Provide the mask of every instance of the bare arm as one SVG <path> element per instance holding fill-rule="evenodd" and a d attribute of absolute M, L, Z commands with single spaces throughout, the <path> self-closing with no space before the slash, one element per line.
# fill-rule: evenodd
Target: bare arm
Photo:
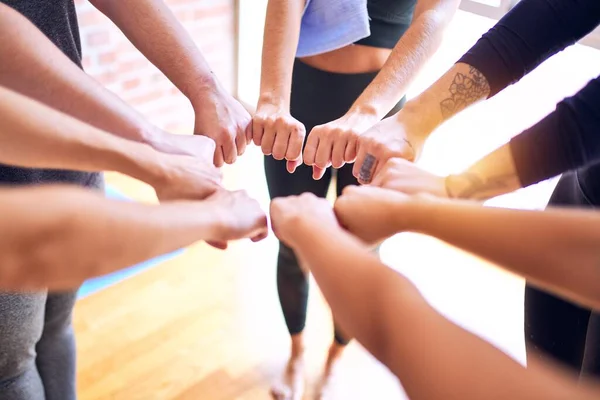
<path fill-rule="evenodd" d="M 139 50 L 170 79 L 173 84 L 190 100 L 195 112 L 195 124 L 194 133 L 210 137 L 218 144 L 214 159 L 215 164 L 219 167 L 225 162 L 231 164 L 246 150 L 246 129 L 250 122 L 250 116 L 246 111 L 222 86 L 190 36 L 162 0 L 140 0 L 132 1 L 110 0 L 91 0 L 92 4 L 113 21 Z"/>
<path fill-rule="evenodd" d="M 529 211 L 484 207 L 477 203 L 442 200 L 431 198 L 412 198 L 403 194 L 380 188 L 364 187 L 348 189 L 336 204 L 336 212 L 340 221 L 349 231 L 368 242 L 376 242 L 403 231 L 411 231 L 425 234 L 438 238 L 497 264 L 548 290 L 559 294 L 588 307 L 600 309 L 600 253 L 597 248 L 600 243 L 600 217 L 595 212 L 552 209 L 544 211 Z"/>
<path fill-rule="evenodd" d="M 385 116 L 389 111 L 402 97 L 413 80 L 421 69 L 440 46 L 445 29 L 451 20 L 460 2 L 459 0 L 418 0 L 413 19 L 409 28 L 396 45 L 382 69 L 353 105 L 350 112 L 364 112 L 374 115 L 378 121 Z"/>
<path fill-rule="evenodd" d="M 217 169 L 210 164 L 214 144 L 208 150 L 206 165 L 202 165 L 198 158 L 160 153 L 148 145 L 128 140 L 112 135 L 59 112 L 22 95 L 0 87 L 0 163 L 32 168 L 44 168 L 86 171 L 117 171 L 145 182 L 153 186 L 161 197 L 167 192 L 173 197 L 184 197 L 201 198 L 209 195 L 219 187 L 220 175 Z"/>
<path fill-rule="evenodd" d="M 266 218 L 257 203 L 241 192 L 233 193 L 222 192 L 202 202 L 176 202 L 155 206 L 110 200 L 82 189 L 57 186 L 48 186 L 43 188 L 9 189 L 0 189 L 0 229 L 6 234 L 0 245 L 2 261 L 0 265 L 0 286 L 7 290 L 27 290 L 45 287 L 58 290 L 77 286 L 85 279 L 114 271 L 191 244 L 199 240 L 224 241 L 249 237 L 264 237 L 266 230 Z"/>
<path fill-rule="evenodd" d="M 305 0 L 270 0 L 268 4 L 265 25 L 262 59 L 260 94 L 259 103 L 264 101 L 282 106 L 289 110 L 289 106 L 293 64 L 299 37 L 301 18 L 301 14 L 305 4 Z"/>
<path fill-rule="evenodd" d="M 35 99 L 97 127 L 112 132 L 129 139 L 144 142 L 155 140 L 156 130 L 145 121 L 142 116 L 86 74 L 57 48 L 51 41 L 22 15 L 8 6 L 0 4 L 0 59 L 11 61 L 0 63 L 0 85 Z"/>
<path fill-rule="evenodd" d="M 411 399 L 505 399 L 526 400 L 534 398 L 555 399 L 591 399 L 598 395 L 585 387 L 577 388 L 576 384 L 556 374 L 537 368 L 526 369 L 485 341 L 452 323 L 427 304 L 418 291 L 406 278 L 385 266 L 347 233 L 321 216 L 311 204 L 286 223 L 287 229 L 274 221 L 277 231 L 297 253 L 305 266 L 309 268 L 342 327 L 362 344 L 397 376 Z M 283 202 L 295 200 L 285 199 L 274 201 L 276 209 Z M 305 204 L 311 202 L 306 197 L 299 200 Z M 320 229 L 314 230 L 314 223 L 319 223 Z M 277 213 L 272 211 L 272 217 L 278 218 Z"/>
<path fill-rule="evenodd" d="M 256 110 L 252 123 L 252 138 L 256 146 L 260 146 L 263 154 L 270 155 L 279 160 L 286 159 L 288 171 L 293 172 L 302 161 L 301 154 L 305 131 L 304 125 L 290 115 L 290 97 L 293 65 L 299 38 L 302 15 L 306 0 L 269 0 L 266 15 L 262 56 L 260 93 Z"/>

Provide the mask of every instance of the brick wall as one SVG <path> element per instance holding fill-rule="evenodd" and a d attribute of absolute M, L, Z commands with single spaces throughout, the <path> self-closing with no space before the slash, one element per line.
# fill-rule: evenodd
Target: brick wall
<path fill-rule="evenodd" d="M 155 125 L 172 132 L 191 132 L 193 125 L 193 111 L 187 99 L 151 64 L 144 58 L 112 23 L 86 0 L 76 0 L 83 50 L 83 62 L 85 70 L 103 84 L 148 117 Z M 233 91 L 235 73 L 234 60 L 235 49 L 234 0 L 164 0 L 188 31 L 227 90 Z"/>

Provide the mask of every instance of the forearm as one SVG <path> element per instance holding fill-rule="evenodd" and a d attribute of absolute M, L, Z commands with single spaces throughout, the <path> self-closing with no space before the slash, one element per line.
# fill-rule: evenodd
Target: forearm
<path fill-rule="evenodd" d="M 91 0 L 91 3 L 115 23 L 135 46 L 142 53 L 171 80 L 174 85 L 195 105 L 205 97 L 205 93 L 216 89 L 218 81 L 210 67 L 190 36 L 162 0 L 121 1 L 117 0 Z"/>
<path fill-rule="evenodd" d="M 30 97 L 99 128 L 136 141 L 152 141 L 153 129 L 142 116 L 86 74 L 68 58 L 33 25 L 24 17 L 10 7 L 0 4 L 0 59 L 11 61 L 0 63 L 0 85 Z"/>
<path fill-rule="evenodd" d="M 21 167 L 77 170 L 82 171 L 117 171 L 150 184 L 156 183 L 167 174 L 167 166 L 160 162 L 163 155 L 147 145 L 118 137 L 100 130 L 24 96 L 0 87 L 0 162 Z"/>
<path fill-rule="evenodd" d="M 303 263 L 309 267 L 336 317 L 345 331 L 354 337 L 397 376 L 411 399 L 447 398 L 452 399 L 524 399 L 536 398 L 559 399 L 568 398 L 591 399 L 593 393 L 577 392 L 568 382 L 548 373 L 533 369 L 527 370 L 488 343 L 448 321 L 427 304 L 416 288 L 404 277 L 383 265 L 344 232 L 317 232 L 299 227 L 294 248 Z"/>
<path fill-rule="evenodd" d="M 448 197 L 452 198 L 476 200 L 486 200 L 501 195 L 512 192 L 521 188 L 521 184 L 509 144 L 505 144 L 478 161 L 461 174 L 451 175 L 445 178 L 446 190 Z"/>
<path fill-rule="evenodd" d="M 424 140 L 440 125 L 465 109 L 484 100 L 489 96 L 490 90 L 487 78 L 476 69 L 464 63 L 457 63 L 426 90 L 413 99 L 409 100 L 401 111 L 393 117 L 401 121 L 411 136 Z"/>
<path fill-rule="evenodd" d="M 289 109 L 293 63 L 298 43 L 302 13 L 305 4 L 305 0 L 269 0 L 267 9 L 264 36 L 262 58 L 260 93 L 260 101 L 280 104 Z"/>
<path fill-rule="evenodd" d="M 459 1 L 451 0 L 420 0 L 417 4 L 414 18 L 409 28 L 394 48 L 382 69 L 353 105 L 350 112 L 366 112 L 375 116 L 379 119 L 383 118 L 389 111 L 404 95 L 407 89 L 422 68 L 440 46 L 445 29 L 451 20 L 458 6 Z"/>
<path fill-rule="evenodd" d="M 529 211 L 482 207 L 474 204 L 457 202 L 434 202 L 420 203 L 403 211 L 410 214 L 410 230 L 433 236 L 488 260 L 524 277 L 529 281 L 550 291 L 555 292 L 587 307 L 600 309 L 600 257 L 597 252 L 600 241 L 600 217 L 591 212 L 559 210 Z"/>
<path fill-rule="evenodd" d="M 3 217 L 0 221 L 3 232 L 11 232 L 2 241 L 2 253 L 3 260 L 0 264 L 0 286 L 7 290 L 27 290 L 45 287 L 57 290 L 76 287 L 85 279 L 117 270 L 188 245 L 209 235 L 214 224 L 209 210 L 204 209 L 197 203 L 177 203 L 155 206 L 109 200 L 99 195 L 79 189 L 63 187 L 47 187 L 43 188 L 9 189 L 0 190 L 0 207 Z M 44 204 L 40 207 L 40 198 Z"/>

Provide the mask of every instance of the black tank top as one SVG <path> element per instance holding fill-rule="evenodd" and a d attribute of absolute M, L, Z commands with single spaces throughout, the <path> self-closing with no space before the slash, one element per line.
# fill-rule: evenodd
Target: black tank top
<path fill-rule="evenodd" d="M 381 48 L 392 49 L 407 30 L 412 20 L 416 4 L 416 0 L 368 0 L 367 3 L 371 35 L 356 42 L 357 44 Z"/>

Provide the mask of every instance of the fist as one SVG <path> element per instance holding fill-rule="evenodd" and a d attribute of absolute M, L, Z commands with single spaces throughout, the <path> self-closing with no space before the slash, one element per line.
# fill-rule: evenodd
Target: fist
<path fill-rule="evenodd" d="M 267 103 L 258 104 L 252 123 L 252 139 L 256 145 L 261 147 L 262 152 L 266 155 L 271 155 L 277 160 L 287 159 L 287 168 L 290 173 L 294 172 L 297 167 L 302 161 L 302 150 L 305 134 L 305 129 L 304 125 L 295 119 L 286 111 L 282 107 Z"/>

